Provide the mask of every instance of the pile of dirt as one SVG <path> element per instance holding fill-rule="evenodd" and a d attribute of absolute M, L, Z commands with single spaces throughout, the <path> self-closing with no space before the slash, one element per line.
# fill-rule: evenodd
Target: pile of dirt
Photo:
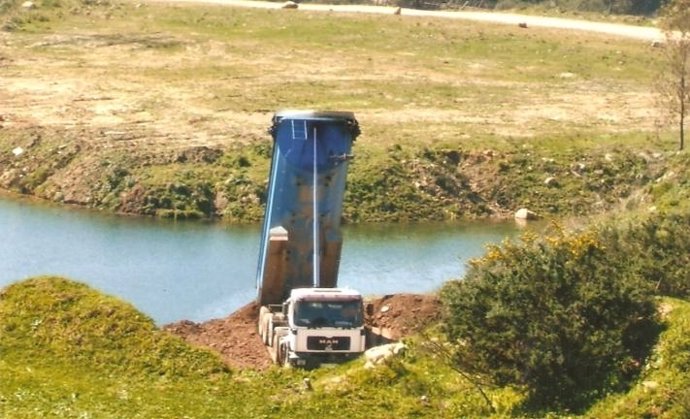
<path fill-rule="evenodd" d="M 264 370 L 272 365 L 268 352 L 262 343 L 257 331 L 257 325 L 259 308 L 256 303 L 250 303 L 223 319 L 216 319 L 201 323 L 182 321 L 164 326 L 163 329 L 181 337 L 191 344 L 216 351 L 229 366 L 234 368 Z M 366 325 L 376 334 L 380 334 L 389 339 L 397 340 L 416 332 L 427 326 L 440 318 L 440 304 L 437 296 L 414 294 L 393 294 L 367 301 L 371 305 L 370 314 L 366 318 Z"/>
<path fill-rule="evenodd" d="M 260 339 L 257 330 L 259 308 L 257 304 L 253 302 L 241 308 L 224 319 L 215 319 L 201 323 L 196 323 L 189 321 L 182 321 L 164 326 L 163 329 L 181 337 L 191 344 L 207 348 L 217 352 L 230 367 L 242 369 L 246 368 L 262 370 L 268 368 L 272 363 L 267 351 Z"/>
<path fill-rule="evenodd" d="M 366 317 L 367 326 L 375 333 L 379 333 L 389 339 L 398 340 L 422 330 L 440 319 L 441 313 L 441 305 L 437 296 L 429 294 L 393 294 L 377 298 L 369 302 L 372 306 L 371 314 Z"/>

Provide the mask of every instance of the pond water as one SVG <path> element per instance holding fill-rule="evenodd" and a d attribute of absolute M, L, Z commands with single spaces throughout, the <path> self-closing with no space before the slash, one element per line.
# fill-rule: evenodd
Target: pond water
<path fill-rule="evenodd" d="M 0 197 L 0 287 L 36 275 L 58 275 L 89 284 L 94 288 L 129 302 L 160 324 L 186 319 L 197 322 L 225 316 L 256 298 L 255 282 L 260 234 L 260 226 L 231 226 L 220 223 L 172 222 L 151 219 L 104 215 L 84 210 L 74 210 Z M 366 295 L 379 295 L 402 292 L 427 292 L 436 290 L 448 279 L 462 277 L 467 260 L 482 254 L 487 243 L 496 243 L 518 232 L 513 223 L 473 223 L 461 225 L 407 225 L 347 226 L 344 230 L 344 243 L 340 268 L 339 285 L 354 288 Z"/>

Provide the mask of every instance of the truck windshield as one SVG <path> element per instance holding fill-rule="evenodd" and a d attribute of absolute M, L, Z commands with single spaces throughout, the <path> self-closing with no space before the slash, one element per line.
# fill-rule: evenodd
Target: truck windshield
<path fill-rule="evenodd" d="M 363 313 L 362 302 L 358 300 L 346 301 L 307 301 L 304 300 L 296 302 L 295 306 L 294 321 L 296 326 L 311 327 L 337 327 L 346 328 L 361 327 L 363 323 Z"/>

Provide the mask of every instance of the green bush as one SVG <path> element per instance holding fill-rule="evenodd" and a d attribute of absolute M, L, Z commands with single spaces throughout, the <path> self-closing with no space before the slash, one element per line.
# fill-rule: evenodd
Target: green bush
<path fill-rule="evenodd" d="M 604 392 L 622 388 L 635 376 L 658 332 L 655 304 L 648 284 L 630 273 L 625 259 L 612 257 L 599 239 L 599 231 L 567 235 L 561 232 L 539 239 L 533 235 L 524 235 L 520 242 L 507 242 L 500 246 L 491 247 L 484 257 L 473 262 L 464 280 L 448 282 L 440 294 L 449 315 L 447 330 L 448 338 L 457 343 L 459 362 L 472 366 L 491 377 L 499 385 L 514 384 L 526 386 L 529 393 L 528 404 L 539 406 L 581 410 Z"/>
<path fill-rule="evenodd" d="M 690 297 L 690 255 L 687 250 L 690 246 L 690 214 L 653 214 L 642 220 L 635 220 L 622 227 L 611 226 L 600 230 L 600 237 L 611 255 L 619 255 L 624 258 L 629 270 L 635 275 L 649 282 L 657 294 L 685 298 Z"/>

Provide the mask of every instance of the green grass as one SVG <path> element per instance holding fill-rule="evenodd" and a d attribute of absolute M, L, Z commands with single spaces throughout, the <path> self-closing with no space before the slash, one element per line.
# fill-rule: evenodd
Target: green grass
<path fill-rule="evenodd" d="M 275 372 L 259 375 L 251 372 L 233 373 L 211 352 L 190 347 L 179 338 L 156 329 L 151 319 L 121 301 L 101 294 L 81 284 L 55 277 L 38 277 L 7 287 L 0 295 L 0 411 L 6 418 L 57 417 L 129 417 L 136 418 L 223 417 L 262 417 L 273 409 L 280 409 L 282 401 L 269 396 L 285 392 L 285 387 L 297 376 Z"/>
<path fill-rule="evenodd" d="M 453 418 L 462 417 L 520 417 L 531 414 L 521 406 L 525 396 L 519 389 L 482 385 L 493 407 L 489 407 L 474 385 L 447 365 L 440 353 L 428 350 L 424 343 L 429 337 L 409 339 L 410 350 L 403 356 L 373 369 L 364 369 L 361 359 L 333 368 L 324 368 L 309 372 L 275 368 L 263 373 L 229 370 L 212 352 L 190 347 L 178 338 L 157 329 L 150 319 L 123 302 L 66 279 L 54 277 L 37 277 L 13 284 L 0 292 L 0 412 L 7 418 L 55 417 L 218 418 L 312 417 L 322 415 L 338 418 L 378 417 L 384 418 L 405 417 Z M 687 377 L 690 317 L 690 302 L 663 298 L 661 307 L 673 308 L 665 319 L 666 328 L 643 374 L 629 392 L 609 395 L 584 413 L 583 417 L 682 417 L 687 414 L 690 383 Z M 573 417 L 566 412 L 539 412 L 550 417 Z M 311 379 L 313 390 L 308 392 L 303 386 L 305 376 Z"/>
<path fill-rule="evenodd" d="M 404 360 L 393 362 L 372 370 L 364 370 L 362 360 L 334 368 L 324 368 L 313 372 L 274 369 L 261 374 L 249 371 L 231 372 L 213 353 L 189 347 L 178 338 L 156 329 L 150 319 L 119 300 L 101 294 L 81 284 L 55 277 L 38 277 L 9 286 L 0 293 L 0 376 L 0 411 L 8 418 L 37 417 L 138 417 L 142 418 L 287 417 L 309 417 L 326 414 L 330 417 L 455 417 L 459 414 L 484 414 L 487 408 L 475 390 L 447 367 L 422 352 L 408 354 Z M 500 399 L 511 400 L 517 398 L 511 390 L 499 390 L 494 393 Z M 311 377 L 314 391 L 305 391 L 302 385 L 303 377 Z"/>
<path fill-rule="evenodd" d="M 178 338 L 156 329 L 150 319 L 119 300 L 101 294 L 81 284 L 55 277 L 38 277 L 9 286 L 0 293 L 0 376 L 0 409 L 5 417 L 86 417 L 195 418 L 238 417 L 249 418 L 327 414 L 332 417 L 360 417 L 366 412 L 377 417 L 445 415 L 450 418 L 461 403 L 472 403 L 476 398 L 465 383 L 460 382 L 441 364 L 432 374 L 433 360 L 425 358 L 369 370 L 363 369 L 361 360 L 336 368 L 325 368 L 315 372 L 276 369 L 260 374 L 249 371 L 232 372 L 211 352 L 190 347 Z M 301 380 L 308 375 L 314 384 L 314 392 L 304 392 Z M 428 396 L 432 404 L 419 403 L 420 396 Z"/>
<path fill-rule="evenodd" d="M 588 417 L 604 419 L 613 418 L 642 418 L 647 417 L 670 418 L 684 418 L 690 416 L 690 377 L 687 372 L 690 367 L 690 304 L 686 301 L 671 299 L 664 299 L 661 304 L 664 310 L 670 310 L 666 319 L 667 328 L 662 334 L 658 345 L 647 363 L 645 371 L 628 393 L 612 395 L 604 399 L 590 410 Z"/>

